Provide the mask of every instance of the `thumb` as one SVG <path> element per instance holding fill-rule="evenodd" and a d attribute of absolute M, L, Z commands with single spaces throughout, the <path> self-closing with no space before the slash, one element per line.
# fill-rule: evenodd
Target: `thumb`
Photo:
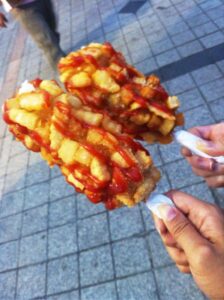
<path fill-rule="evenodd" d="M 176 208 L 168 205 L 166 204 L 162 204 L 159 208 L 160 213 L 162 217 L 162 219 L 166 226 L 169 232 L 185 252 L 188 258 L 194 254 L 196 249 L 201 245 L 206 243 L 207 242 L 200 234 L 194 226 L 186 216 Z"/>
<path fill-rule="evenodd" d="M 198 149 L 204 152 L 209 155 L 214 156 L 220 156 L 224 155 L 224 144 L 220 142 L 215 142 L 217 143 L 210 141 L 203 141 L 198 144 Z"/>

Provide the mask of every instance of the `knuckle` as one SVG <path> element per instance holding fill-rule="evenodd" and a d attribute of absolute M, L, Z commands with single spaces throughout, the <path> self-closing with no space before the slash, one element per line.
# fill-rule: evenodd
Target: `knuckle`
<path fill-rule="evenodd" d="M 173 235 L 174 235 L 176 239 L 183 234 L 184 234 L 184 233 L 189 227 L 190 225 L 191 224 L 186 221 L 184 220 L 179 222 L 173 226 Z"/>
<path fill-rule="evenodd" d="M 207 245 L 201 245 L 199 248 L 198 246 L 197 255 L 195 255 L 196 262 L 195 262 L 197 266 L 201 268 L 203 266 L 204 268 L 207 264 L 208 263 L 210 264 L 212 260 L 214 254 L 212 249 L 211 246 Z"/>

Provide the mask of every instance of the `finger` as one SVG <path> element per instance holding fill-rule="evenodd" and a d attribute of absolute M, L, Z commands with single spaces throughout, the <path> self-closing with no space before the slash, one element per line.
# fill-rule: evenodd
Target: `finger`
<path fill-rule="evenodd" d="M 157 230 L 159 234 L 163 234 L 167 233 L 167 229 L 163 221 L 160 219 L 154 214 L 152 214 L 154 221 L 156 230 Z"/>
<path fill-rule="evenodd" d="M 206 177 L 205 179 L 208 186 L 214 188 L 219 188 L 224 187 L 224 175 L 218 175 L 220 176 L 216 176 Z"/>
<path fill-rule="evenodd" d="M 187 274 L 191 274 L 191 272 L 190 267 L 176 265 L 176 266 L 179 270 L 181 273 Z"/>
<path fill-rule="evenodd" d="M 167 231 L 166 233 L 162 234 L 161 233 L 161 238 L 163 242 L 166 247 L 181 249 L 181 248 L 178 244 L 174 237 Z"/>
<path fill-rule="evenodd" d="M 206 171 L 192 167 L 192 171 L 198 176 L 206 178 L 209 177 L 224 176 L 224 171 Z"/>
<path fill-rule="evenodd" d="M 174 248 L 166 247 L 166 249 L 171 258 L 177 265 L 184 266 L 189 266 L 188 260 L 186 255 L 183 250 L 178 249 Z"/>
<path fill-rule="evenodd" d="M 188 157 L 186 158 L 190 165 L 195 168 L 211 172 L 216 171 L 223 172 L 224 174 L 224 166 L 216 162 L 215 160 L 207 158 L 203 158 L 195 155 L 190 156 L 192 157 Z"/>
<path fill-rule="evenodd" d="M 189 219 L 184 216 L 184 214 L 175 207 L 165 204 L 161 204 L 158 208 L 165 224 L 168 230 L 173 237 L 180 246 L 186 253 L 187 257 L 191 257 L 193 253 L 197 250 L 200 245 L 207 245 L 208 241 L 200 235 L 200 234 L 190 221 Z"/>
<path fill-rule="evenodd" d="M 189 132 L 190 132 L 195 135 L 203 139 L 209 140 L 210 138 L 211 140 L 212 130 L 213 125 L 209 125 L 207 126 L 202 126 L 194 127 L 190 129 L 189 128 Z"/>
<path fill-rule="evenodd" d="M 191 151 L 187 148 L 186 147 L 182 147 L 181 150 L 181 154 L 185 157 L 191 157 L 192 155 Z"/>

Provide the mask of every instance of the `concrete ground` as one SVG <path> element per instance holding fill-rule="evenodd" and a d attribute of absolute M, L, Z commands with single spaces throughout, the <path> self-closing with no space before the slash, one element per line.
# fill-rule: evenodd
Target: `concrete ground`
<path fill-rule="evenodd" d="M 108 213 L 101 205 L 95 206 L 87 201 L 84 196 L 76 194 L 72 188 L 67 185 L 56 168 L 50 170 L 37 154 L 30 153 L 12 138 L 1 119 L 0 124 L 0 271 L 0 300 L 20 299 L 77 300 L 200 300 L 205 298 L 198 290 L 190 276 L 179 273 L 165 251 L 148 212 L 143 204 L 131 209 L 124 208 Z M 109 40 L 115 47 L 124 53 L 128 61 L 145 73 L 155 72 L 160 75 L 169 92 L 179 96 L 186 119 L 186 128 L 223 121 L 224 115 L 224 0 L 158 0 L 138 1 L 116 0 L 54 0 L 55 6 L 59 19 L 59 28 L 62 48 L 67 52 L 89 42 Z M 42 55 L 28 35 L 11 19 L 7 29 L 0 30 L 0 102 L 12 95 L 16 87 L 25 80 L 37 77 L 48 78 L 54 77 Z M 174 188 L 186 191 L 207 201 L 224 206 L 224 189 L 215 191 L 208 188 L 202 179 L 193 175 L 189 166 L 180 154 L 178 145 L 173 143 L 166 146 L 153 145 L 149 147 L 157 166 L 161 169 L 163 176 L 157 190 L 161 192 Z"/>

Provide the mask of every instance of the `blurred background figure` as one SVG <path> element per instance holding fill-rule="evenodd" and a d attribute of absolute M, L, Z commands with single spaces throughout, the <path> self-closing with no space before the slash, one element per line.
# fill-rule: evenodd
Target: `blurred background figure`
<path fill-rule="evenodd" d="M 64 54 L 60 46 L 60 36 L 56 29 L 56 18 L 53 10 L 53 6 L 51 0 L 0 0 L 0 4 L 4 6 L 3 7 L 6 12 L 10 12 L 13 16 L 25 29 L 32 37 L 38 46 L 44 53 L 48 61 L 52 68 L 56 71 L 57 64 L 59 60 Z M 0 27 L 7 27 L 7 23 L 8 21 L 4 14 L 0 12 Z"/>

